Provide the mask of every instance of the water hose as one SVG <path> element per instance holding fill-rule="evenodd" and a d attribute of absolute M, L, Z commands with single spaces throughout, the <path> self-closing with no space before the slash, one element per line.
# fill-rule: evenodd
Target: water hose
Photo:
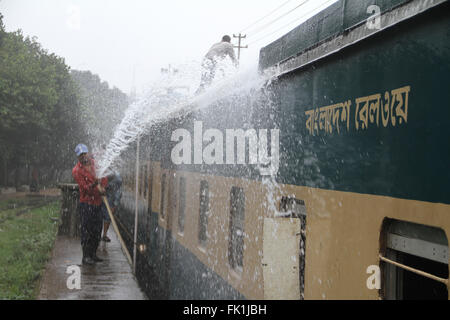
<path fill-rule="evenodd" d="M 120 233 L 116 223 L 115 219 L 113 215 L 106 196 L 102 196 L 102 199 L 106 207 L 112 223 L 114 229 L 118 237 L 121 244 L 122 248 L 125 253 L 127 258 L 130 265 L 131 267 L 133 264 L 130 254 Z"/>

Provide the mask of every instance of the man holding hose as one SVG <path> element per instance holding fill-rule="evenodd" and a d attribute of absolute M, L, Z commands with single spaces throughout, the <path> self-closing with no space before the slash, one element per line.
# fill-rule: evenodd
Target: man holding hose
<path fill-rule="evenodd" d="M 92 265 L 96 262 L 103 261 L 95 255 L 100 242 L 102 229 L 103 219 L 101 208 L 102 204 L 102 198 L 105 194 L 105 188 L 108 182 L 106 177 L 99 179 L 96 177 L 94 160 L 88 154 L 88 149 L 86 145 L 82 144 L 78 144 L 75 149 L 78 158 L 78 162 L 72 170 L 72 176 L 78 184 L 80 193 L 79 211 L 81 223 L 81 243 L 83 255 L 82 264 Z"/>

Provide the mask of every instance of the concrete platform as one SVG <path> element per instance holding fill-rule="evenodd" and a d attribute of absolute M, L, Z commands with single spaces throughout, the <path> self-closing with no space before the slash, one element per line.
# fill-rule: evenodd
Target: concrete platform
<path fill-rule="evenodd" d="M 63 236 L 58 236 L 53 250 L 51 259 L 47 264 L 40 286 L 39 300 L 146 300 L 147 298 L 143 292 L 139 288 L 130 266 L 122 250 L 118 239 L 113 229 L 111 227 L 107 234 L 111 239 L 110 243 L 101 242 L 96 255 L 105 260 L 92 266 L 86 266 L 81 264 L 82 255 L 81 248 L 80 239 Z M 67 285 L 68 278 L 72 276 L 74 272 L 66 273 L 68 266 L 78 266 L 81 273 L 81 282 L 80 289 L 69 289 Z"/>

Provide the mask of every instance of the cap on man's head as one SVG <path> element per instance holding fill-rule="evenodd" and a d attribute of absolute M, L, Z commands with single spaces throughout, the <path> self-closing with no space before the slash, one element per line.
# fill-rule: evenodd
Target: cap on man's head
<path fill-rule="evenodd" d="M 77 156 L 79 156 L 84 153 L 88 153 L 88 149 L 86 145 L 82 144 L 78 144 L 75 149 L 75 154 L 76 152 Z"/>
<path fill-rule="evenodd" d="M 231 42 L 231 37 L 229 35 L 225 35 L 222 37 L 222 41 L 229 42 Z"/>

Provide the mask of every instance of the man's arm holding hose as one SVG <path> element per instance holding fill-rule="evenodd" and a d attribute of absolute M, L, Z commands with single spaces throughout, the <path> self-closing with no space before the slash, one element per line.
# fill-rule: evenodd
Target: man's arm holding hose
<path fill-rule="evenodd" d="M 74 170 L 72 174 L 74 179 L 77 183 L 79 186 L 81 192 L 82 189 L 85 193 L 85 194 L 93 196 L 95 191 L 95 189 L 98 183 L 97 180 L 93 180 L 93 179 L 86 175 L 84 175 L 78 170 Z"/>
<path fill-rule="evenodd" d="M 105 177 L 103 178 L 96 179 L 95 184 L 96 184 L 101 196 L 105 196 L 106 195 L 106 191 L 105 189 L 108 183 L 108 179 Z"/>

